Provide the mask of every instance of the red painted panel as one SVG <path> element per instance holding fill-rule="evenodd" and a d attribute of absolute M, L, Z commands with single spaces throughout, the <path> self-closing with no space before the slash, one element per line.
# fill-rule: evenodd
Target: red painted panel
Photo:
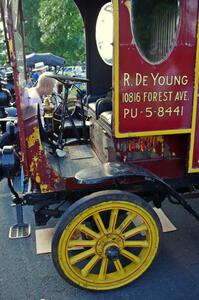
<path fill-rule="evenodd" d="M 192 167 L 195 168 L 199 168 L 199 117 L 197 117 L 196 122 L 195 136 L 194 141 L 194 145 L 193 162 Z M 197 116 L 199 116 L 199 105 L 197 105 Z M 198 100 L 199 102 L 199 98 L 198 96 Z"/>
<path fill-rule="evenodd" d="M 142 55 L 136 44 L 132 33 L 129 12 L 124 1 L 119 1 L 119 24 L 120 28 L 119 37 L 119 132 L 122 134 L 129 133 L 165 130 L 170 130 L 187 129 L 191 128 L 194 80 L 194 72 L 196 52 L 197 19 L 198 13 L 198 0 L 180 0 L 180 23 L 175 46 L 167 58 L 160 62 L 155 64 L 149 63 Z"/>
<path fill-rule="evenodd" d="M 26 140 L 27 144 L 28 164 L 30 176 L 33 182 L 37 183 L 42 193 L 55 191 L 64 190 L 64 179 L 60 177 L 60 176 L 52 167 L 48 161 L 43 148 L 41 142 L 39 134 L 39 127 L 37 114 L 31 117 L 24 120 L 24 124 Z M 34 106 L 33 109 L 34 112 Z"/>

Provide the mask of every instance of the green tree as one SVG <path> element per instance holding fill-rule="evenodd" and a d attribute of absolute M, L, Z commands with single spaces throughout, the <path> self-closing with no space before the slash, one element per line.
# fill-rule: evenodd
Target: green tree
<path fill-rule="evenodd" d="M 40 29 L 38 25 L 39 19 L 39 4 L 40 0 L 33 0 L 35 1 L 29 0 L 25 0 L 24 2 L 23 0 L 24 15 L 25 23 L 24 21 L 25 37 L 25 45 L 26 53 L 28 54 L 34 52 L 43 52 L 46 50 L 46 46 L 41 42 L 41 34 L 42 36 Z"/>
<path fill-rule="evenodd" d="M 39 11 L 40 13 L 39 26 L 42 33 L 41 40 L 43 44 L 45 44 L 49 51 L 50 51 L 57 55 L 65 58 L 67 64 L 74 64 L 79 61 L 84 63 L 85 59 L 84 34 L 83 22 L 79 11 L 74 2 L 70 0 L 40 0 L 40 7 Z"/>
<path fill-rule="evenodd" d="M 5 43 L 4 35 L 2 30 L 0 30 L 0 65 L 4 65 L 7 61 L 7 51 Z"/>

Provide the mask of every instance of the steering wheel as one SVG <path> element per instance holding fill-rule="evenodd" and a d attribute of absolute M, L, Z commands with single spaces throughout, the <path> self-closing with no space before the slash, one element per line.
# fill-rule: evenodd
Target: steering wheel
<path fill-rule="evenodd" d="M 89 79 L 85 78 L 76 77 L 72 77 L 59 74 L 49 74 L 45 76 L 53 78 L 55 79 L 61 83 L 63 84 L 76 82 L 85 83 L 89 82 Z"/>
<path fill-rule="evenodd" d="M 70 113 L 71 117 L 72 116 L 75 114 L 76 108 L 76 103 L 73 99 L 71 102 L 71 99 L 68 99 L 67 103 L 68 109 Z M 53 113 L 53 119 L 56 120 L 60 120 L 61 118 L 61 105 L 62 105 L 60 102 L 59 104 L 56 108 Z M 61 99 L 60 95 L 58 93 L 57 97 L 59 97 Z M 68 116 L 66 113 L 66 117 Z"/>

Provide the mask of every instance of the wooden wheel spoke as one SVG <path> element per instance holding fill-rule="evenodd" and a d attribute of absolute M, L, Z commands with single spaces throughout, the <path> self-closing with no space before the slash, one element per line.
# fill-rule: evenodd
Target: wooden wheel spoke
<path fill-rule="evenodd" d="M 109 224 L 108 232 L 111 233 L 109 232 L 114 232 L 117 220 L 118 212 L 120 210 L 116 209 L 113 209 L 111 212 L 111 214 Z"/>
<path fill-rule="evenodd" d="M 122 273 L 124 273 L 124 269 L 119 259 L 118 259 L 114 261 L 114 263 L 116 270 Z"/>
<path fill-rule="evenodd" d="M 136 240 L 132 241 L 128 240 L 124 242 L 124 247 L 128 247 L 132 248 L 130 247 L 134 248 L 132 247 L 137 248 L 147 248 L 149 245 L 148 241 L 144 240 Z"/>
<path fill-rule="evenodd" d="M 98 239 L 100 237 L 99 234 L 94 231 L 86 226 L 87 225 L 82 224 L 78 226 L 78 230 L 87 235 L 90 237 L 95 238 L 93 239 Z"/>
<path fill-rule="evenodd" d="M 122 249 L 120 253 L 125 257 L 134 262 L 137 264 L 141 262 L 139 261 L 141 261 L 139 257 L 124 249 Z"/>
<path fill-rule="evenodd" d="M 86 265 L 81 271 L 81 273 L 85 278 L 97 263 L 100 258 L 98 255 L 95 255 Z"/>
<path fill-rule="evenodd" d="M 138 234 L 143 231 L 146 231 L 147 230 L 147 226 L 144 224 L 142 224 L 128 231 L 123 234 L 125 239 L 127 239 Z"/>
<path fill-rule="evenodd" d="M 91 249 L 84 251 L 70 258 L 70 263 L 73 265 L 81 261 L 94 254 L 95 254 L 95 252 L 94 248 L 91 248 Z"/>
<path fill-rule="evenodd" d="M 91 247 L 95 246 L 96 242 L 96 240 L 70 240 L 68 244 L 68 248 L 83 247 Z"/>
<path fill-rule="evenodd" d="M 128 214 L 121 224 L 119 226 L 116 231 L 117 231 L 118 234 L 120 234 L 126 229 L 136 216 L 137 215 L 130 213 L 132 214 Z"/>
<path fill-rule="evenodd" d="M 108 258 L 103 258 L 102 261 L 100 270 L 99 274 L 99 278 L 100 280 L 104 280 L 106 279 L 106 275 L 108 266 Z"/>
<path fill-rule="evenodd" d="M 105 227 L 101 217 L 99 213 L 97 213 L 93 215 L 93 217 L 98 228 L 100 233 L 105 234 L 103 235 L 107 234 L 107 231 Z"/>

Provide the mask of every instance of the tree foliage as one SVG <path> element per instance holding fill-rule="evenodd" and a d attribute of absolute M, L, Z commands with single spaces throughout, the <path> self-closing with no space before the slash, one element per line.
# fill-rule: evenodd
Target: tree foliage
<path fill-rule="evenodd" d="M 7 61 L 7 50 L 5 44 L 5 40 L 4 35 L 2 30 L 0 30 L 0 65 L 4 65 Z"/>
<path fill-rule="evenodd" d="M 28 54 L 34 52 L 44 52 L 46 48 L 44 44 L 42 44 L 41 39 L 41 34 L 42 36 L 40 29 L 38 25 L 39 17 L 39 4 L 40 0 L 33 0 L 35 1 L 30 0 L 26 0 L 24 1 L 23 2 L 24 13 L 25 23 L 25 43 L 26 53 Z"/>
<path fill-rule="evenodd" d="M 85 61 L 84 34 L 83 24 L 81 16 L 78 9 L 73 1 L 69 0 L 25 0 L 24 3 L 25 31 L 25 35 L 26 53 L 37 52 L 51 52 L 56 55 L 64 57 L 68 65 L 77 63 L 78 61 L 83 62 Z"/>
<path fill-rule="evenodd" d="M 48 49 L 55 54 L 62 57 L 66 59 L 67 64 L 73 64 L 78 62 L 76 61 L 84 62 L 85 58 L 84 47 L 84 35 L 83 24 L 81 16 L 76 6 L 73 1 L 69 0 L 41 0 L 39 12 L 40 12 L 39 26 L 42 33 L 41 40 L 43 44 L 48 45 Z"/>

